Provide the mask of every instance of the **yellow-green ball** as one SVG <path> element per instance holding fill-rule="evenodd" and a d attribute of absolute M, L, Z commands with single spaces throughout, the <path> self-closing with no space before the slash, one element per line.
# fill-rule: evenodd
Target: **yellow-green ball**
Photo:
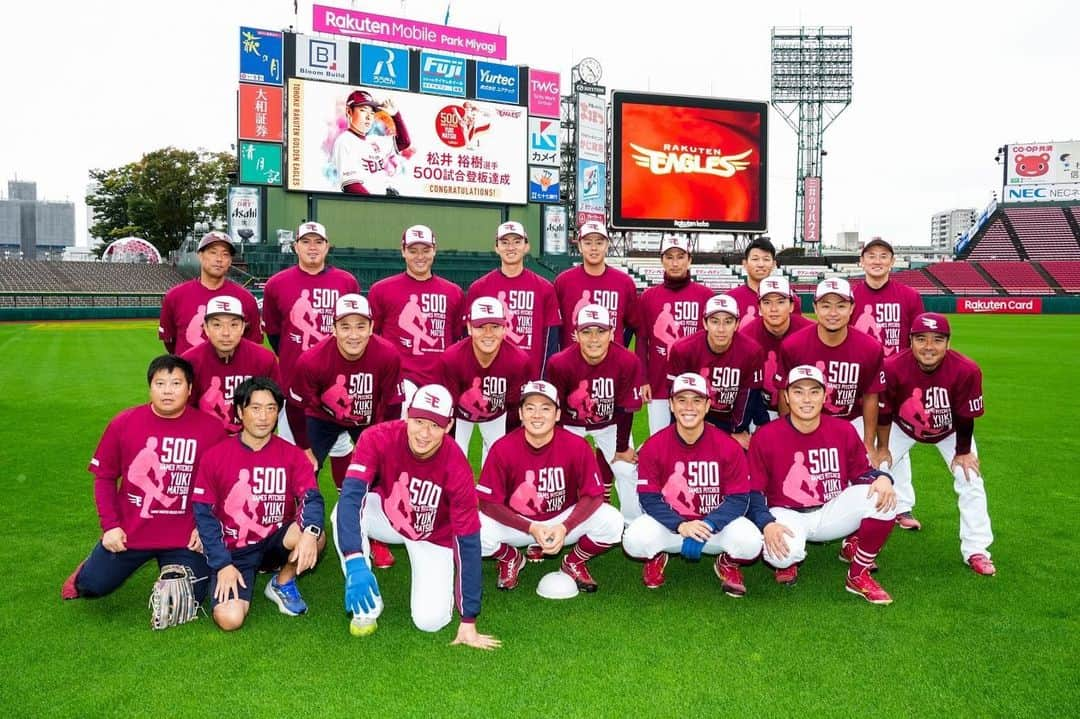
<path fill-rule="evenodd" d="M 369 624 L 362 624 L 350 623 L 350 633 L 352 636 L 359 637 L 369 636 L 375 632 L 377 628 L 377 623 L 373 622 Z"/>

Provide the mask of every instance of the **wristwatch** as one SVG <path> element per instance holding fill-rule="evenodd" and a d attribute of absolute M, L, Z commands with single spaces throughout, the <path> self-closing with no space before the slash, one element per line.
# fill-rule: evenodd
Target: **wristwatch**
<path fill-rule="evenodd" d="M 322 535 L 323 531 L 320 527 L 313 525 L 309 525 L 304 528 L 303 532 L 313 536 L 317 538 Z"/>

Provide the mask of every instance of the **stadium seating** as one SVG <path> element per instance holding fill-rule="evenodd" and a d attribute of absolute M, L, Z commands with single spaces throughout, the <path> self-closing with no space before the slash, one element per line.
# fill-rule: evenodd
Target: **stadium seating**
<path fill-rule="evenodd" d="M 1030 259 L 1034 261 L 1068 259 L 1080 259 L 1080 246 L 1068 223 L 1062 207 L 1035 207 L 1013 208 L 1005 208 L 1005 212 Z"/>
<path fill-rule="evenodd" d="M 920 294 L 927 295 L 941 295 L 945 292 L 929 278 L 922 270 L 912 269 L 895 272 L 891 275 L 891 279 L 916 289 Z"/>
<path fill-rule="evenodd" d="M 1054 290 L 1050 287 L 1044 278 L 1030 263 L 1024 262 L 980 262 L 980 267 L 985 271 L 1009 294 L 1038 295 L 1046 295 L 1053 294 Z"/>
<path fill-rule="evenodd" d="M 1075 293 L 1080 292 L 1080 261 L 1045 261 L 1040 263 L 1042 267 L 1059 285 L 1064 292 Z"/>
<path fill-rule="evenodd" d="M 1004 224 L 1001 220 L 997 219 L 987 228 L 966 259 L 971 260 L 1021 260 L 1020 256 L 1015 245 L 1010 237 Z"/>
<path fill-rule="evenodd" d="M 0 291 L 15 292 L 86 292 L 109 293 L 163 293 L 184 279 L 178 270 L 170 265 L 158 265 L 130 263 L 74 262 L 23 260 L 0 260 Z"/>
<path fill-rule="evenodd" d="M 970 264 L 966 262 L 942 262 L 930 265 L 926 269 L 954 294 L 983 294 L 996 295 L 997 293 L 981 274 Z"/>

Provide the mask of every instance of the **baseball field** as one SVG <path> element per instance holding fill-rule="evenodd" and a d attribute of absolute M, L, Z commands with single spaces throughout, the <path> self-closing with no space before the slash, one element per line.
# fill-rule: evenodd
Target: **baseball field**
<path fill-rule="evenodd" d="M 406 553 L 397 548 L 398 565 L 377 574 L 387 606 L 375 636 L 352 639 L 342 604 L 343 581 L 333 552 L 298 583 L 311 611 L 301 618 L 285 617 L 258 590 L 245 628 L 226 635 L 205 618 L 165 632 L 151 632 L 146 602 L 155 573 L 149 564 L 110 598 L 62 603 L 60 585 L 100 536 L 87 464 L 106 423 L 119 409 L 146 401 L 145 367 L 160 350 L 153 321 L 0 324 L 0 532 L 6 576 L 0 586 L 0 704 L 9 716 L 502 717 L 844 716 L 1045 717 L 1073 715 L 1080 700 L 1080 593 L 1070 571 L 1080 547 L 1076 395 L 1080 321 L 1070 316 L 953 316 L 954 346 L 983 366 L 987 414 L 975 426 L 995 535 L 996 578 L 978 577 L 960 561 L 956 504 L 949 475 L 933 447 L 918 447 L 913 458 L 921 533 L 895 531 L 879 559 L 879 580 L 896 600 L 890 607 L 873 606 L 843 591 L 844 566 L 837 560 L 838 543 L 813 547 L 794 588 L 779 586 L 760 563 L 744 571 L 749 594 L 741 600 L 724 596 L 707 560 L 694 565 L 673 557 L 664 587 L 650 591 L 641 584 L 641 566 L 615 550 L 591 564 L 601 591 L 559 603 L 535 595 L 536 581 L 558 564 L 527 565 L 520 588 L 508 594 L 495 590 L 495 564 L 485 562 L 484 601 L 479 628 L 504 640 L 503 649 L 490 653 L 449 645 L 457 623 L 433 636 L 414 630 L 408 612 L 409 575 Z M 334 497 L 327 467 L 320 479 L 324 495 Z M 643 415 L 634 429 L 639 444 L 646 436 Z"/>

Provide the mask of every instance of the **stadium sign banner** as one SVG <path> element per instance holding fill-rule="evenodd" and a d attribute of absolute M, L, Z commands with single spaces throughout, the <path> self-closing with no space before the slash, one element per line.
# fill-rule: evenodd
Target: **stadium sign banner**
<path fill-rule="evenodd" d="M 349 82 L 349 41 L 344 39 L 317 37 L 297 34 L 295 38 L 295 76 L 306 79 L 345 83 Z"/>
<path fill-rule="evenodd" d="M 1040 314 L 1042 310 L 1042 298 L 1006 297 L 958 297 L 956 307 L 957 313 L 1000 314 Z"/>
<path fill-rule="evenodd" d="M 804 214 L 803 241 L 807 243 L 819 243 L 821 238 L 820 227 L 821 209 L 820 205 L 821 191 L 821 178 L 816 176 L 809 176 L 804 178 L 804 189 L 803 206 Z"/>
<path fill-rule="evenodd" d="M 560 173 L 559 168 L 551 167 L 540 167 L 529 166 L 529 202 L 542 203 L 558 203 L 560 199 Z"/>
<path fill-rule="evenodd" d="M 587 160 L 578 160 L 577 192 L 577 210 L 580 217 L 585 215 L 587 221 L 604 221 L 606 213 L 606 168 L 603 164 Z M 579 221 L 579 225 L 584 222 Z"/>
<path fill-rule="evenodd" d="M 380 104 L 390 100 L 398 112 L 393 117 L 380 107 L 365 140 L 349 133 L 343 107 L 345 99 L 356 87 L 290 78 L 287 93 L 287 190 L 340 193 L 342 173 L 356 173 L 369 194 L 524 205 L 527 201 L 528 171 L 526 162 L 527 118 L 525 107 L 392 91 L 376 91 L 375 98 Z M 398 153 L 396 146 L 397 122 L 404 123 L 411 144 Z"/>
<path fill-rule="evenodd" d="M 259 188 L 231 186 L 228 193 L 228 234 L 239 244 L 256 244 L 261 242 L 260 229 L 260 215 L 261 205 Z"/>
<path fill-rule="evenodd" d="M 531 164 L 559 167 L 561 163 L 560 136 L 560 122 L 556 119 L 533 117 L 529 117 L 528 122 L 529 133 L 528 160 Z"/>
<path fill-rule="evenodd" d="M 561 118 L 560 74 L 556 72 L 533 69 L 528 70 L 528 110 L 530 115 L 534 115 L 555 118 Z"/>
<path fill-rule="evenodd" d="M 476 61 L 476 85 L 474 95 L 477 99 L 508 104 L 518 104 L 520 95 L 520 72 L 518 67 L 490 62 Z"/>
<path fill-rule="evenodd" d="M 604 98 L 590 95 L 579 95 L 578 100 L 578 158 L 603 163 L 607 162 L 607 143 L 606 102 Z"/>
<path fill-rule="evenodd" d="M 429 52 L 420 52 L 420 83 L 419 88 L 421 92 L 462 98 L 466 96 L 466 77 L 467 67 L 465 59 L 457 57 Z"/>
<path fill-rule="evenodd" d="M 283 182 L 282 159 L 282 145 L 278 144 L 255 142 L 239 142 L 239 182 L 246 184 L 259 184 L 273 186 L 281 186 Z"/>
<path fill-rule="evenodd" d="M 767 139 L 768 103 L 615 91 L 612 96 L 612 227 L 619 229 L 732 232 L 763 232 L 767 226 Z"/>
<path fill-rule="evenodd" d="M 239 27 L 240 48 L 239 79 L 243 82 L 250 82 L 277 85 L 283 85 L 283 34 L 279 32 L 246 27 Z"/>
<path fill-rule="evenodd" d="M 1006 160 L 1006 185 L 1010 187 L 1020 185 L 1057 185 L 1075 183 L 1080 183 L 1080 142 L 1047 142 L 1045 143 L 1021 143 L 1009 145 Z"/>
<path fill-rule="evenodd" d="M 238 137 L 242 140 L 277 142 L 283 142 L 283 120 L 282 103 L 283 89 L 279 87 L 240 83 L 238 94 Z"/>
<path fill-rule="evenodd" d="M 543 209 L 543 221 L 544 225 L 543 240 L 544 254 L 566 255 L 567 251 L 567 212 L 565 207 L 560 205 L 546 205 Z"/>
<path fill-rule="evenodd" d="M 450 52 L 489 59 L 503 60 L 507 59 L 507 40 L 506 36 L 454 27 L 315 4 L 313 8 L 313 31 L 341 35 L 349 37 Z"/>
<path fill-rule="evenodd" d="M 360 84 L 392 89 L 409 90 L 411 66 L 409 50 L 401 48 L 394 48 L 378 45 L 360 44 Z"/>
<path fill-rule="evenodd" d="M 1003 190 L 1003 202 L 1010 203 L 1064 202 L 1068 201 L 1073 202 L 1080 201 L 1080 183 L 1063 185 L 1057 184 L 1006 186 Z"/>

